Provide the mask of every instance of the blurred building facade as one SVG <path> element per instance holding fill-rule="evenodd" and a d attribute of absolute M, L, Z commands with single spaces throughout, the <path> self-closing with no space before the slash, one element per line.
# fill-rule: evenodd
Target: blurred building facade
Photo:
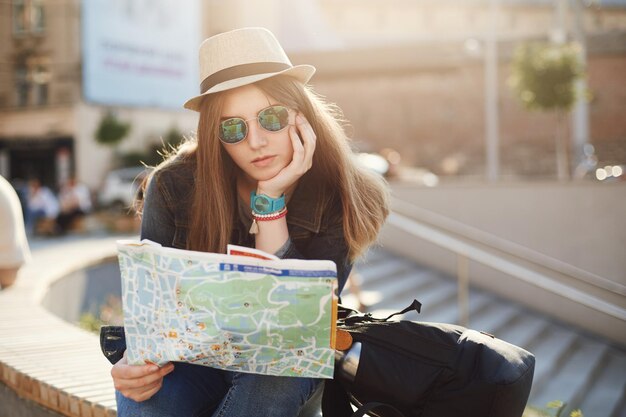
<path fill-rule="evenodd" d="M 319 67 L 313 82 L 317 90 L 342 108 L 351 124 L 350 133 L 362 149 L 376 151 L 389 146 L 401 151 L 404 164 L 425 166 L 440 174 L 482 174 L 484 170 L 484 40 L 488 16 L 488 0 L 229 0 L 202 1 L 201 38 L 242 26 L 266 26 L 278 36 L 295 63 L 310 63 Z M 16 0 L 0 3 L 0 174 L 12 178 L 39 176 L 49 185 L 55 186 L 72 173 L 95 190 L 108 170 L 116 164 L 119 153 L 142 149 L 161 138 L 172 126 L 185 133 L 195 130 L 197 115 L 192 112 L 90 103 L 84 99 L 80 0 Z M 531 114 L 521 108 L 507 86 L 510 59 L 515 45 L 527 39 L 547 39 L 554 25 L 556 0 L 500 0 L 498 20 L 500 139 L 502 173 L 506 174 L 550 176 L 554 174 L 554 118 L 548 114 Z M 606 0 L 584 8 L 582 19 L 587 41 L 589 85 L 593 98 L 590 104 L 590 137 L 601 163 L 624 163 L 626 159 L 626 119 L 621 114 L 626 102 L 626 1 Z M 133 129 L 116 151 L 97 144 L 93 135 L 104 114 L 111 109 Z M 572 9 L 565 19 L 570 30 L 576 20 Z"/>
<path fill-rule="evenodd" d="M 80 99 L 80 84 L 75 81 L 80 78 L 79 40 L 71 30 L 78 20 L 78 8 L 70 2 L 61 2 L 63 9 L 48 10 L 42 2 L 2 2 L 0 17 L 0 58 L 2 65 L 0 72 L 0 105 L 2 109 L 0 116 L 0 174 L 8 178 L 20 178 L 20 168 L 30 166 L 37 167 L 36 175 L 46 179 L 46 184 L 56 177 L 57 166 L 67 166 L 75 149 L 75 143 L 72 138 L 74 130 L 73 104 Z"/>
<path fill-rule="evenodd" d="M 171 128 L 185 134 L 195 129 L 197 116 L 190 112 L 156 108 L 113 105 L 86 102 L 83 93 L 83 57 L 81 29 L 81 17 L 84 12 L 81 0 L 15 0 L 0 3 L 0 174 L 15 181 L 38 177 L 47 185 L 56 188 L 72 174 L 95 191 L 100 186 L 107 171 L 120 165 L 120 156 L 126 153 L 141 152 L 148 147 L 160 143 Z M 122 121 L 131 125 L 130 135 L 116 149 L 98 144 L 94 139 L 96 130 L 104 115 L 111 110 Z"/>
<path fill-rule="evenodd" d="M 327 22 L 348 51 L 306 54 L 295 60 L 312 62 L 320 68 L 313 81 L 321 91 L 341 106 L 354 127 L 354 138 L 365 140 L 373 150 L 391 146 L 401 151 L 405 163 L 425 166 L 440 174 L 483 175 L 485 170 L 485 114 L 484 102 L 485 40 L 489 25 L 489 0 L 393 0 L 382 2 L 371 0 L 321 1 L 320 5 Z M 589 142 L 594 145 L 600 164 L 626 164 L 626 123 L 619 110 L 626 107 L 626 0 L 587 2 L 578 17 L 572 2 L 556 0 L 498 0 L 497 30 L 499 65 L 498 95 L 501 171 L 503 175 L 552 177 L 555 172 L 555 115 L 530 113 L 522 108 L 508 86 L 511 59 L 516 46 L 524 41 L 551 39 L 558 25 L 558 7 L 568 2 L 571 7 L 565 8 L 563 28 L 572 40 L 578 23 L 585 34 L 588 58 L 588 86 L 592 98 L 589 104 Z"/>

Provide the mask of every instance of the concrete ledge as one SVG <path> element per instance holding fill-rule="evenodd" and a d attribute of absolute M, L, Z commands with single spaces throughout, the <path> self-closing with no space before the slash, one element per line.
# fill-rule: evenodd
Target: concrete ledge
<path fill-rule="evenodd" d="M 115 241 L 120 237 L 90 237 L 37 242 L 33 247 L 33 261 L 22 269 L 14 286 L 0 293 L 0 382 L 22 398 L 33 402 L 60 415 L 75 417 L 116 417 L 116 408 L 113 384 L 110 374 L 111 366 L 100 351 L 98 337 L 54 316 L 40 305 L 51 284 L 73 272 L 114 259 L 116 255 Z M 10 415 L 19 415 L 17 410 Z"/>

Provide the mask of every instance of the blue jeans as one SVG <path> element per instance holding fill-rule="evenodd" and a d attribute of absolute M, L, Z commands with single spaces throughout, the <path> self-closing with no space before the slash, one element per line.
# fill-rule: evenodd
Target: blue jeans
<path fill-rule="evenodd" d="M 268 376 L 224 371 L 208 367 L 183 363 L 175 363 L 175 370 L 164 377 L 162 388 L 150 399 L 139 403 L 127 398 L 116 392 L 118 417 L 212 417 L 234 417 L 263 416 L 296 417 L 299 411 L 315 390 L 320 382 L 318 379 Z"/>

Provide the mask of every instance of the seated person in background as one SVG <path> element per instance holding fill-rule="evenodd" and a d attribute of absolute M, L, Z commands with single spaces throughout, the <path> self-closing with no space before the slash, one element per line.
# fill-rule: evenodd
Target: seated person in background
<path fill-rule="evenodd" d="M 61 189 L 59 194 L 60 212 L 56 220 L 58 228 L 61 233 L 67 232 L 75 220 L 82 217 L 91 211 L 92 205 L 90 191 L 84 184 L 78 183 L 74 177 L 70 177 Z"/>
<path fill-rule="evenodd" d="M 22 210 L 17 194 L 9 182 L 0 175 L 0 289 L 3 289 L 13 284 L 16 278 L 19 269 L 30 257 L 30 252 L 25 232 Z"/>
<path fill-rule="evenodd" d="M 26 213 L 26 230 L 29 236 L 34 233 L 38 221 L 42 219 L 46 219 L 54 221 L 59 213 L 59 203 L 53 192 L 47 186 L 42 186 L 40 181 L 37 179 L 32 179 L 29 181 L 28 194 L 28 201 Z"/>

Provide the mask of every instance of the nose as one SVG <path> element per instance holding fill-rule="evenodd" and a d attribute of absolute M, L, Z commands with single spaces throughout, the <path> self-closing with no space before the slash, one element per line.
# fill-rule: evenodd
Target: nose
<path fill-rule="evenodd" d="M 256 119 L 248 122 L 248 132 L 247 141 L 249 146 L 253 149 L 259 149 L 266 146 L 267 142 L 266 133 L 259 125 L 258 121 Z"/>

